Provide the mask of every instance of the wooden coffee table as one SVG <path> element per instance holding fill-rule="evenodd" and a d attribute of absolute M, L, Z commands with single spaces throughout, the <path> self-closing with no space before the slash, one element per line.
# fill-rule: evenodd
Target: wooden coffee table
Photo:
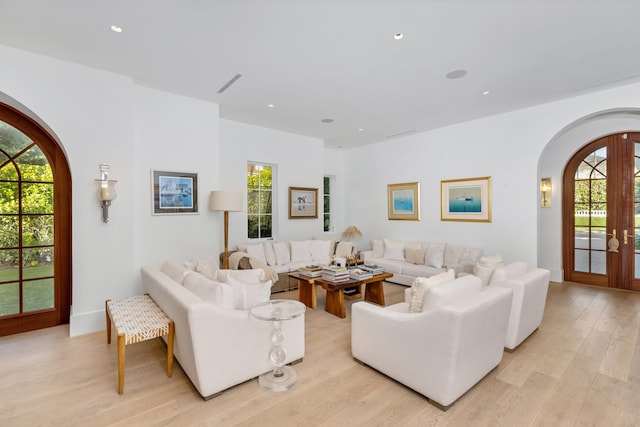
<path fill-rule="evenodd" d="M 365 293 L 364 300 L 381 305 L 385 305 L 383 286 L 383 281 L 394 276 L 390 273 L 385 273 L 379 274 L 367 279 L 361 280 L 352 279 L 344 282 L 337 283 L 322 279 L 321 277 L 311 277 L 300 274 L 297 272 L 293 272 L 288 275 L 298 280 L 298 300 L 310 308 L 315 309 L 317 296 L 316 285 L 320 285 L 327 291 L 325 307 L 326 311 L 341 318 L 346 318 L 344 288 L 357 288 L 360 293 L 362 285 L 365 285 Z"/>

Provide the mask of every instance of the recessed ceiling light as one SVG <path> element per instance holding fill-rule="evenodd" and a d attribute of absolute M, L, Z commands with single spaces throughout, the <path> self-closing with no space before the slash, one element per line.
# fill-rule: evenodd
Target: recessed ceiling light
<path fill-rule="evenodd" d="M 334 121 L 335 120 L 330 118 L 326 118 L 321 120 L 322 123 L 333 123 Z"/>
<path fill-rule="evenodd" d="M 467 71 L 462 69 L 458 69 L 450 72 L 446 74 L 446 78 L 449 79 L 458 79 L 466 76 L 467 75 Z"/>
<path fill-rule="evenodd" d="M 119 33 L 123 32 L 121 27 L 116 25 L 113 25 L 110 27 L 112 31 Z"/>
<path fill-rule="evenodd" d="M 274 108 L 274 104 L 268 104 L 267 106 L 270 108 Z"/>
<path fill-rule="evenodd" d="M 361 132 L 365 130 L 362 128 L 358 128 L 358 132 Z"/>
<path fill-rule="evenodd" d="M 485 91 L 483 91 L 482 94 L 485 95 L 489 95 L 491 92 L 487 90 Z"/>
<path fill-rule="evenodd" d="M 403 33 L 399 33 L 401 32 L 394 34 L 394 36 L 393 36 L 395 40 L 399 40 L 403 38 Z"/>

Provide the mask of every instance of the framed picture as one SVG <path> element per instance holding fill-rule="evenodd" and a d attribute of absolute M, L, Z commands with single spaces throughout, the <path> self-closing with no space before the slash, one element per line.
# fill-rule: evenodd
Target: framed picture
<path fill-rule="evenodd" d="M 176 172 L 152 170 L 152 177 L 151 175 L 153 201 L 152 214 L 156 215 L 169 214 L 191 214 L 198 213 L 198 194 L 197 173 Z"/>
<path fill-rule="evenodd" d="M 412 182 L 410 183 L 388 184 L 388 220 L 420 220 L 420 182 Z"/>
<path fill-rule="evenodd" d="M 317 197 L 318 188 L 311 188 L 289 187 L 289 219 L 318 218 Z"/>
<path fill-rule="evenodd" d="M 441 221 L 466 221 L 491 222 L 491 177 L 473 178 L 441 181 Z"/>

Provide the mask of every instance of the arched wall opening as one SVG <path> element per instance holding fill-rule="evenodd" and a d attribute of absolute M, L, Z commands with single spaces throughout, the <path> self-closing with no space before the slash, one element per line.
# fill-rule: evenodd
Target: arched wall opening
<path fill-rule="evenodd" d="M 567 162 L 579 148 L 594 140 L 606 135 L 620 132 L 640 130 L 640 109 L 624 109 L 603 111 L 586 116 L 571 123 L 557 133 L 547 144 L 539 157 L 537 178 L 539 183 L 541 178 L 551 178 L 551 207 L 542 209 L 538 203 L 538 220 L 537 253 L 539 266 L 551 270 L 551 281 L 562 281 L 564 277 L 562 258 L 562 177 Z"/>

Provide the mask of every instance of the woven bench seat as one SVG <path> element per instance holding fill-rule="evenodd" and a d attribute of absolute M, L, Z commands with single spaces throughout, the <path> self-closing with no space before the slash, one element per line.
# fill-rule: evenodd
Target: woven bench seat
<path fill-rule="evenodd" d="M 167 376 L 172 377 L 174 334 L 174 323 L 157 305 L 147 294 L 128 298 L 116 300 L 105 300 L 106 314 L 107 342 L 111 344 L 111 329 L 113 323 L 117 336 L 118 358 L 118 393 L 122 394 L 124 390 L 125 358 L 125 346 L 167 335 Z"/>

